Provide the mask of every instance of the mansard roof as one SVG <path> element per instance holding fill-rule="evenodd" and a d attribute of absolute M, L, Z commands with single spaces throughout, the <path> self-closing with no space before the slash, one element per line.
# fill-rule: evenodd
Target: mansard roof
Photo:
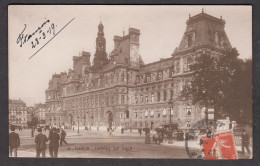
<path fill-rule="evenodd" d="M 171 58 L 162 59 L 158 61 L 154 62 L 144 65 L 140 68 L 140 70 L 139 74 L 143 74 L 157 71 L 163 70 L 167 68 L 171 68 L 173 67 L 173 63 L 172 58 L 173 60 L 172 56 Z"/>
<path fill-rule="evenodd" d="M 218 47 L 215 41 L 216 35 L 216 33 L 221 33 L 223 37 L 223 42 L 224 40 L 223 47 L 226 48 L 232 48 L 232 47 L 224 29 L 225 22 L 226 21 L 221 18 L 217 18 L 207 14 L 202 11 L 202 13 L 201 13 L 189 18 L 186 23 L 187 25 L 185 32 L 181 41 L 179 45 L 180 46 L 175 49 L 175 52 L 177 52 L 192 48 L 195 46 L 202 45 L 210 45 L 216 47 Z M 192 47 L 187 48 L 187 38 L 185 37 L 190 34 L 194 34 L 195 41 Z"/>

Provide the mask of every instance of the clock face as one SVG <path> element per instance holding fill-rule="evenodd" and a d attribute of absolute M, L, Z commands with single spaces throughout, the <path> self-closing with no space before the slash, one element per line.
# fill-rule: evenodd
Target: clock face
<path fill-rule="evenodd" d="M 133 41 L 138 42 L 138 38 L 139 39 L 137 35 L 132 35 Z"/>

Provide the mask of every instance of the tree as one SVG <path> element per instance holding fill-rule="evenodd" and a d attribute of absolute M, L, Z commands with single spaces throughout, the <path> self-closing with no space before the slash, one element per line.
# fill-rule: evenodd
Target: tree
<path fill-rule="evenodd" d="M 236 115 L 238 114 L 239 108 L 248 109 L 251 103 L 250 98 L 250 92 L 251 90 L 250 85 L 252 82 L 245 77 L 250 77 L 251 75 L 249 71 L 251 62 L 238 59 L 238 51 L 234 48 L 232 49 L 223 50 L 221 55 L 217 56 L 213 56 L 209 54 L 204 54 L 196 58 L 194 63 L 190 67 L 193 72 L 192 80 L 185 85 L 181 94 L 181 97 L 190 98 L 192 99 L 193 103 L 207 108 L 212 107 L 215 109 L 215 119 L 222 118 L 228 116 L 237 120 L 238 118 Z M 250 100 L 242 100 L 247 97 Z"/>
<path fill-rule="evenodd" d="M 28 126 L 32 127 L 36 127 L 37 126 L 39 122 L 38 123 L 38 118 L 33 116 L 31 120 L 32 121 L 29 121 L 27 122 Z"/>

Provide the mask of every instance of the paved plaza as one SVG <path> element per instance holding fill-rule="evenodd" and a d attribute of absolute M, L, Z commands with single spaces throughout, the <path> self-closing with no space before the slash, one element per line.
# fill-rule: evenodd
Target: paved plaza
<path fill-rule="evenodd" d="M 66 130 L 67 134 L 66 140 L 68 143 L 68 145 L 63 144 L 63 146 L 59 147 L 59 152 L 58 157 L 63 158 L 191 158 L 189 157 L 196 158 L 201 154 L 201 148 L 197 141 L 198 140 L 189 140 L 188 142 L 182 141 L 174 141 L 172 145 L 165 142 L 159 145 L 154 143 L 150 144 L 145 144 L 145 138 L 144 133 L 140 136 L 136 129 L 131 132 L 128 130 L 122 134 L 118 131 L 113 132 L 110 136 L 109 132 L 101 131 L 95 131 L 93 130 L 89 131 L 81 130 L 78 135 L 77 130 Z M 36 157 L 34 138 L 31 137 L 31 130 L 24 130 L 22 131 L 16 131 L 19 133 L 21 140 L 21 145 L 18 151 L 18 157 Z M 239 158 L 248 158 L 249 156 L 242 155 L 239 151 Z M 50 157 L 47 147 L 46 153 L 46 157 Z M 48 137 L 48 130 L 42 134 L 46 134 Z M 36 131 L 34 136 L 38 134 Z"/>

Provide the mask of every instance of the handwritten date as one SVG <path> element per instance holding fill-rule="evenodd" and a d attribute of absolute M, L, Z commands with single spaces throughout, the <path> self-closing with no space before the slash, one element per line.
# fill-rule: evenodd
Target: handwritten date
<path fill-rule="evenodd" d="M 53 23 L 49 23 L 52 22 L 48 19 L 49 20 L 44 21 L 36 30 L 31 33 L 25 33 L 27 26 L 28 25 L 24 24 L 24 28 L 20 34 L 18 35 L 16 43 L 19 44 L 20 47 L 24 47 L 22 46 L 30 42 L 31 44 L 32 49 L 36 48 L 36 46 L 40 44 L 43 39 L 44 41 L 47 37 L 47 36 L 51 35 L 55 36 L 55 29 L 56 25 Z"/>

